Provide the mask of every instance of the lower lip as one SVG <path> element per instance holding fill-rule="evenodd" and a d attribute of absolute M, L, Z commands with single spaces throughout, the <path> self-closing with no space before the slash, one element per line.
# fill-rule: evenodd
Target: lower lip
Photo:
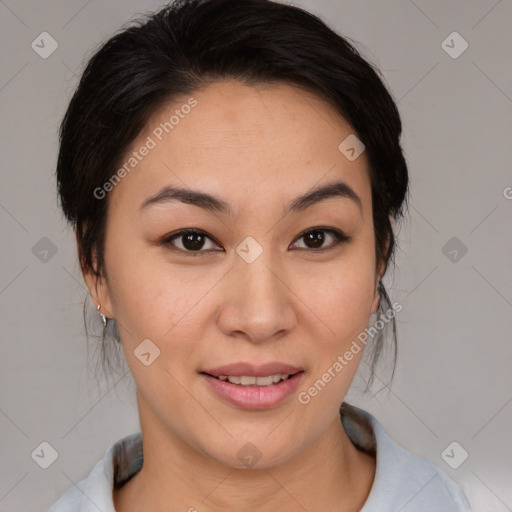
<path fill-rule="evenodd" d="M 246 409 L 263 409 L 270 408 L 279 404 L 296 391 L 304 372 L 300 372 L 288 378 L 288 379 L 269 386 L 244 386 L 230 383 L 230 382 L 221 380 L 206 374 L 200 374 L 216 394 L 230 403 L 238 407 Z"/>

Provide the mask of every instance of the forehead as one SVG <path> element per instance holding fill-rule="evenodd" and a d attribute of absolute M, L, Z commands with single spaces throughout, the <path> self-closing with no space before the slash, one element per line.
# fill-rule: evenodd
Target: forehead
<path fill-rule="evenodd" d="M 341 179 L 357 192 L 363 204 L 371 200 L 366 157 L 364 153 L 355 160 L 349 161 L 339 149 L 340 143 L 353 133 L 353 129 L 332 106 L 314 94 L 287 84 L 267 84 L 250 86 L 231 80 L 215 82 L 207 87 L 163 105 L 155 113 L 125 155 L 123 163 L 136 159 L 137 163 L 111 193 L 111 205 L 137 208 L 144 199 L 166 185 L 186 186 L 211 192 L 233 200 L 235 210 L 242 208 L 246 199 L 262 207 L 276 198 L 282 204 L 284 196 L 294 197 L 321 183 Z M 142 152 L 144 146 L 152 148 Z"/>

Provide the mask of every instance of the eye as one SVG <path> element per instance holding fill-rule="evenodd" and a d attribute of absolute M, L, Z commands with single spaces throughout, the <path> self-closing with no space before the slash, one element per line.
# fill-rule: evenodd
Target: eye
<path fill-rule="evenodd" d="M 183 229 L 164 237 L 160 242 L 161 245 L 169 246 L 173 250 L 184 253 L 191 256 L 202 256 L 202 253 L 210 251 L 223 251 L 217 243 L 203 231 L 195 229 Z M 339 231 L 329 228 L 317 227 L 303 232 L 297 239 L 304 239 L 305 247 L 298 247 L 301 249 L 316 252 L 322 252 L 333 248 L 341 243 L 349 241 L 352 238 Z M 330 239 L 331 243 L 326 246 L 323 244 Z M 211 244 L 208 248 L 208 240 Z"/>
<path fill-rule="evenodd" d="M 328 228 L 318 227 L 308 230 L 299 235 L 298 239 L 304 239 L 306 247 L 301 247 L 299 248 L 315 252 L 320 252 L 331 249 L 337 246 L 341 243 L 348 242 L 351 238 L 340 231 Z M 329 237 L 331 239 L 331 243 L 324 247 L 324 242 L 329 241 Z"/>
<path fill-rule="evenodd" d="M 176 250 L 171 247 L 171 249 L 183 252 L 190 253 L 187 255 L 198 256 L 205 252 L 212 250 L 220 250 L 214 248 L 215 247 L 219 247 L 206 233 L 200 230 L 192 229 L 184 229 L 167 236 L 161 240 L 160 245 L 175 246 Z M 213 242 L 213 247 L 206 247 L 206 250 L 202 250 L 208 245 L 207 241 Z"/>

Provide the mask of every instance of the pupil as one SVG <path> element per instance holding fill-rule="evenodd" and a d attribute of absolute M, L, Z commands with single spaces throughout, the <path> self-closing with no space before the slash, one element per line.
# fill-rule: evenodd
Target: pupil
<path fill-rule="evenodd" d="M 316 230 L 318 231 L 312 231 L 307 234 L 305 238 L 305 242 L 308 247 L 321 247 L 324 241 L 324 233 L 321 231 Z M 309 243 L 311 242 L 312 244 Z"/>
<path fill-rule="evenodd" d="M 201 249 L 204 244 L 204 236 L 200 234 L 196 233 L 190 233 L 186 235 L 183 235 L 182 240 L 184 247 L 190 250 L 197 250 Z"/>

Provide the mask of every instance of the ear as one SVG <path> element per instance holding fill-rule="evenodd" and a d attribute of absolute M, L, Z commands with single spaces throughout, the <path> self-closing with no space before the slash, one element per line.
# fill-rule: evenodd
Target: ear
<path fill-rule="evenodd" d="M 375 313 L 378 309 L 380 301 L 379 290 L 379 284 L 386 270 L 387 264 L 381 261 L 379 268 L 376 278 L 375 289 L 375 295 L 372 303 L 371 310 L 371 314 Z M 390 241 L 390 235 L 389 233 L 386 242 L 385 253 L 387 253 Z M 390 215 L 390 221 L 392 229 L 394 228 L 394 219 Z"/>
<path fill-rule="evenodd" d="M 377 275 L 374 290 L 375 288 L 375 295 L 372 304 L 371 308 L 371 312 L 372 314 L 376 312 L 379 306 L 380 301 L 379 288 L 379 284 L 385 272 L 385 267 L 384 263 L 381 263 L 378 274 Z"/>
<path fill-rule="evenodd" d="M 374 314 L 378 309 L 380 301 L 380 298 L 378 290 L 378 283 L 377 283 L 375 296 L 374 297 L 371 308 L 371 314 Z"/>
<path fill-rule="evenodd" d="M 100 312 L 108 318 L 114 318 L 111 301 L 109 285 L 107 279 L 103 276 L 99 277 L 95 275 L 92 269 L 88 267 L 84 267 L 80 261 L 81 270 L 84 280 L 89 291 L 91 299 L 94 309 L 97 309 L 97 305 L 101 305 Z M 93 262 L 96 263 L 97 259 L 95 251 L 93 254 Z M 77 245 L 79 245 L 78 235 L 75 228 L 75 234 L 77 241 Z"/>

